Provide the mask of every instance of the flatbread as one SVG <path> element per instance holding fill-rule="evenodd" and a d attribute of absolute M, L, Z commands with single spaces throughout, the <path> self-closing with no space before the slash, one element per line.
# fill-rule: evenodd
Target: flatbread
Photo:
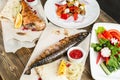
<path fill-rule="evenodd" d="M 23 29 L 23 26 L 19 27 L 21 28 L 16 28 L 14 27 L 15 23 L 14 24 L 15 19 L 18 14 L 21 14 L 22 6 L 20 2 L 20 0 L 7 0 L 9 1 L 5 2 L 6 4 L 0 13 L 0 16 L 2 28 L 3 35 L 4 47 L 6 52 L 12 52 L 14 53 L 19 49 L 23 47 L 27 48 L 31 48 L 35 46 L 36 44 L 36 42 L 41 35 L 43 30 L 39 31 L 34 31 Z M 33 7 L 32 6 L 33 10 L 36 10 L 38 16 L 43 18 L 45 21 L 46 19 L 45 15 L 42 15 L 44 11 L 43 12 L 43 8 L 40 1 L 39 1 L 37 5 Z M 16 10 L 11 10 L 16 8 L 15 7 L 19 6 L 17 5 L 21 6 L 21 8 L 18 12 L 18 13 L 15 14 L 14 12 Z"/>
<path fill-rule="evenodd" d="M 9 21 L 14 22 L 15 20 L 15 18 L 18 12 L 22 11 L 21 10 L 20 0 L 8 0 L 5 6 L 1 12 L 0 15 L 0 20 L 11 20 Z"/>

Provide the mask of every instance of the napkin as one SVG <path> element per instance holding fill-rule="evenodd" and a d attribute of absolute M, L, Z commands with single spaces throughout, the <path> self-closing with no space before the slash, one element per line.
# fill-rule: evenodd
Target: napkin
<path fill-rule="evenodd" d="M 39 37 L 41 33 L 42 32 L 33 32 L 28 30 L 24 31 L 19 29 L 14 29 L 13 26 L 14 26 L 13 23 L 12 23 L 8 21 L 1 21 L 3 34 L 4 45 L 6 53 L 7 52 L 15 52 L 19 49 L 23 47 L 30 48 L 35 46 L 35 42 Z"/>
<path fill-rule="evenodd" d="M 53 44 L 57 42 L 67 36 L 80 32 L 84 32 L 85 30 L 70 29 L 66 29 L 62 28 L 56 26 L 51 23 L 50 22 L 47 26 L 47 27 L 43 32 L 38 42 L 38 43 L 35 48 L 31 56 L 29 62 L 28 60 L 27 67 L 26 65 L 24 72 L 27 69 L 29 64 L 31 64 L 31 61 L 32 63 L 35 59 L 36 58 L 40 55 L 40 51 L 41 52 L 48 47 Z M 58 60 L 57 60 L 51 63 L 41 66 L 38 67 L 31 70 L 31 75 L 25 75 L 23 71 L 23 75 L 22 73 L 20 80 L 36 80 L 40 77 L 44 80 L 53 80 L 54 77 L 54 80 L 67 80 L 66 76 L 62 75 L 64 76 L 60 76 L 56 75 L 56 72 L 58 67 L 58 63 L 59 63 L 61 59 L 60 59 Z M 86 52 L 83 62 L 82 63 L 84 67 L 85 63 L 85 62 L 88 55 L 89 50 L 90 34 L 89 34 L 84 41 L 81 42 L 78 46 L 82 47 Z M 81 78 L 81 77 L 82 76 L 78 77 Z M 81 72 L 82 74 L 82 71 Z"/>
<path fill-rule="evenodd" d="M 16 29 L 14 27 L 14 23 L 12 21 L 5 19 L 1 19 L 2 30 L 4 46 L 6 52 L 12 52 L 14 53 L 19 49 L 23 47 L 30 48 L 34 47 L 36 44 L 35 45 L 36 39 L 37 41 L 43 31 L 32 31 L 28 30 Z M 38 1 L 38 4 L 34 6 L 31 7 L 33 8 L 31 9 L 36 10 L 38 16 L 41 18 L 47 23 L 46 17 L 45 17 L 42 5 L 40 1 Z M 5 6 L 7 6 L 8 2 L 7 2 Z M 8 0 L 9 2 L 12 0 Z M 1 9 L 4 10 L 4 9 L 5 8 Z"/>
<path fill-rule="evenodd" d="M 7 0 L 0 0 L 0 13 L 4 7 L 4 5 L 6 5 Z"/>

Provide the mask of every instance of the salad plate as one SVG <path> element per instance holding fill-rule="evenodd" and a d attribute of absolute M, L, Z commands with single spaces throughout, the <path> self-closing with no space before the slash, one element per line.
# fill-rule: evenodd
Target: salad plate
<path fill-rule="evenodd" d="M 92 77 L 96 80 L 116 80 L 120 79 L 119 72 L 120 74 L 120 69 L 118 69 L 114 71 L 109 74 L 107 74 L 105 73 L 105 69 L 103 69 L 103 66 L 102 68 L 100 64 L 105 60 L 102 59 L 101 58 L 97 64 L 96 62 L 98 58 L 98 51 L 97 53 L 91 45 L 90 50 L 90 64 Z M 96 31 L 98 28 L 99 27 L 104 27 L 106 31 L 107 30 L 116 30 L 120 31 L 120 25 L 119 24 L 109 23 L 95 23 L 92 30 L 91 41 L 92 42 L 89 44 L 95 43 L 99 43 L 98 39 L 97 35 L 98 36 L 96 33 Z M 105 63 L 108 64 L 110 63 Z"/>
<path fill-rule="evenodd" d="M 67 0 L 54 0 L 50 1 L 52 0 L 47 0 L 44 7 L 45 14 L 48 19 L 53 23 L 58 26 L 65 28 L 82 28 L 88 26 L 94 22 L 98 17 L 100 13 L 100 9 L 99 5 L 96 0 L 79 0 L 81 1 L 77 0 L 81 3 L 84 4 L 85 10 L 85 15 L 78 15 L 78 19 L 76 20 L 73 19 L 73 17 L 70 17 L 66 19 L 61 19 L 61 17 L 59 17 L 56 13 L 57 8 L 55 4 L 59 4 L 62 5 L 66 3 L 65 1 Z M 76 4 L 78 3 L 73 3 Z M 71 15 L 71 12 L 70 13 Z"/>

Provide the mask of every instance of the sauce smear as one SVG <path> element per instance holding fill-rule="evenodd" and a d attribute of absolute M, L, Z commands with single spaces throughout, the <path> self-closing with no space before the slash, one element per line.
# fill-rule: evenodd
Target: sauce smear
<path fill-rule="evenodd" d="M 32 2 L 36 0 L 27 0 L 28 2 Z"/>
<path fill-rule="evenodd" d="M 38 78 L 38 80 L 42 80 L 42 78 Z"/>
<path fill-rule="evenodd" d="M 78 59 L 82 57 L 83 55 L 82 51 L 81 51 L 77 49 L 73 50 L 72 50 L 69 55 L 70 55 L 71 58 Z"/>

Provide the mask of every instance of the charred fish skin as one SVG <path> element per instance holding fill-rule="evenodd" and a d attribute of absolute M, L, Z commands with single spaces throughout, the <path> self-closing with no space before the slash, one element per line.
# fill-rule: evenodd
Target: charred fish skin
<path fill-rule="evenodd" d="M 68 37 L 66 37 L 62 39 L 58 42 L 55 44 L 50 46 L 40 54 L 40 55 L 28 68 L 28 70 L 26 70 L 25 74 L 28 75 L 32 74 L 31 73 L 31 69 L 45 64 L 52 62 L 60 58 L 65 55 L 66 55 L 67 50 L 72 47 L 77 45 L 78 44 L 82 41 L 88 36 L 89 32 L 80 32 L 82 33 L 78 33 L 74 35 L 72 35 Z"/>

